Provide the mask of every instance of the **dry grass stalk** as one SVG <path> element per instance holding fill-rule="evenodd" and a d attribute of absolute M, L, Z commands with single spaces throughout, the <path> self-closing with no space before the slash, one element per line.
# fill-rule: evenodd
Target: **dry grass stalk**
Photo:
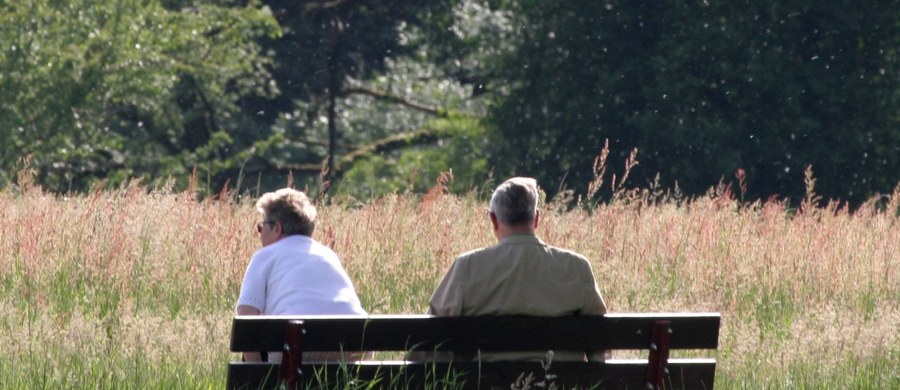
<path fill-rule="evenodd" d="M 788 210 L 782 201 L 742 204 L 724 190 L 711 196 L 677 202 L 653 200 L 634 190 L 629 197 L 583 209 L 546 211 L 540 233 L 546 242 L 578 251 L 592 259 L 599 282 L 612 311 L 722 311 L 724 319 L 720 357 L 724 374 L 750 366 L 776 375 L 785 363 L 815 360 L 835 366 L 848 356 L 875 356 L 900 343 L 894 329 L 900 317 L 900 219 L 896 211 L 881 212 L 872 207 L 853 212 L 835 205 Z M 46 350 L 63 351 L 92 360 L 139 354 L 150 361 L 177 360 L 192 361 L 201 367 L 219 367 L 227 353 L 228 320 L 247 260 L 258 245 L 252 226 L 258 218 L 252 204 L 232 199 L 197 202 L 191 194 L 148 190 L 135 184 L 113 191 L 96 191 L 88 195 L 70 198 L 51 196 L 34 190 L 23 193 L 0 192 L 0 285 L 5 286 L 0 315 L 0 340 L 12 356 Z M 433 288 L 456 254 L 493 243 L 482 201 L 437 190 L 420 199 L 407 195 L 391 195 L 362 204 L 343 203 L 338 198 L 320 206 L 321 221 L 315 237 L 333 246 L 353 279 L 367 309 L 374 313 L 424 313 Z M 900 187 L 882 201 L 888 210 L 899 210 Z"/>

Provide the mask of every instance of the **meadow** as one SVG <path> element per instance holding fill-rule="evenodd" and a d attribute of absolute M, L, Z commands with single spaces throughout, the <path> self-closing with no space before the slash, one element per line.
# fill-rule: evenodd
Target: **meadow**
<path fill-rule="evenodd" d="M 894 193 L 850 211 L 838 203 L 824 203 L 813 197 L 795 208 L 783 201 L 741 202 L 726 188 L 692 199 L 633 190 L 607 203 L 578 207 L 558 200 L 546 203 L 539 234 L 546 242 L 578 251 L 592 259 L 595 275 L 611 311 L 717 311 L 723 313 L 716 384 L 719 389 L 900 388 L 900 193 L 900 186 Z M 217 200 L 197 200 L 192 193 L 132 186 L 69 197 L 48 194 L 30 185 L 0 192 L 0 340 L 0 389 L 84 388 L 223 388 L 227 362 L 235 357 L 227 350 L 233 306 L 248 259 L 259 244 L 253 225 L 260 219 L 250 197 L 225 194 Z M 365 308 L 374 314 L 425 312 L 430 294 L 456 254 L 493 243 L 482 194 L 449 195 L 438 186 L 426 196 L 399 194 L 366 201 L 332 198 L 319 205 L 320 219 L 314 238 L 334 248 L 354 282 Z"/>

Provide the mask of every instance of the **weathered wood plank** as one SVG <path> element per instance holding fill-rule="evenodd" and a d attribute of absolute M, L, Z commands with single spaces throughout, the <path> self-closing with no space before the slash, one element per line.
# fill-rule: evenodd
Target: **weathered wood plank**
<path fill-rule="evenodd" d="M 259 316 L 235 317 L 231 347 L 233 351 L 281 350 L 283 344 L 285 324 L 289 319 L 303 319 L 305 331 L 304 351 L 350 351 L 354 350 L 385 351 L 407 351 L 416 346 L 416 350 L 493 351 L 640 349 L 648 348 L 653 323 L 658 320 L 671 321 L 673 330 L 670 348 L 675 349 L 715 349 L 718 345 L 719 313 L 674 313 L 634 314 L 619 313 L 602 316 L 535 317 L 509 316 L 457 317 L 401 316 L 356 316 L 334 317 L 298 316 Z"/>

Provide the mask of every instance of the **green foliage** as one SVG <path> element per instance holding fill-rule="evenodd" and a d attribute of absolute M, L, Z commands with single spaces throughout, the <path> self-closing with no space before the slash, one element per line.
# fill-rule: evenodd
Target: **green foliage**
<path fill-rule="evenodd" d="M 374 6 L 367 4 L 342 4 L 331 7 L 309 6 L 304 14 L 292 12 L 279 2 L 271 2 L 274 11 L 289 32 L 284 38 L 268 43 L 281 59 L 300 57 L 307 59 L 303 63 L 276 69 L 274 79 L 285 93 L 259 106 L 279 109 L 270 129 L 284 141 L 265 151 L 258 151 L 259 158 L 250 160 L 247 170 L 288 169 L 306 175 L 317 175 L 329 154 L 335 153 L 334 191 L 357 196 L 386 193 L 406 189 L 419 191 L 433 186 L 439 172 L 453 168 L 455 173 L 468 171 L 482 175 L 487 171 L 477 143 L 484 132 L 477 118 L 484 114 L 480 100 L 472 99 L 470 89 L 456 78 L 456 70 L 443 66 L 436 54 L 443 41 L 434 34 L 443 24 L 456 22 L 447 8 L 450 2 L 384 2 Z M 333 120 L 328 117 L 332 92 L 335 100 Z"/>
<path fill-rule="evenodd" d="M 20 3 L 11 2 L 1 5 L 0 41 L 6 42 L 0 52 L 0 134 L 6 141 L 0 151 L 0 185 L 8 185 L 14 160 L 31 153 L 42 185 L 53 191 L 83 190 L 97 179 L 121 182 L 137 175 L 158 178 L 175 175 L 185 178 L 193 165 L 222 158 L 229 142 L 219 134 L 233 132 L 236 123 L 231 117 L 241 115 L 236 104 L 241 96 L 275 92 L 266 84 L 265 57 L 260 55 L 255 38 L 279 35 L 279 28 L 266 10 L 255 6 L 228 8 L 199 2 L 179 9 L 166 9 L 159 1 L 81 1 L 63 2 L 37 0 Z"/>
<path fill-rule="evenodd" d="M 888 193 L 900 178 L 900 144 L 897 79 L 899 36 L 896 8 L 884 2 L 860 4 L 838 1 L 724 2 L 687 4 L 680 2 L 549 2 L 524 0 L 505 2 L 514 17 L 516 49 L 489 66 L 498 83 L 511 86 L 509 93 L 498 100 L 489 116 L 496 129 L 492 163 L 502 175 L 521 170 L 546 179 L 551 189 L 565 179 L 567 186 L 581 189 L 589 181 L 591 161 L 608 138 L 612 146 L 611 164 L 617 167 L 633 147 L 639 148 L 640 166 L 631 174 L 635 186 L 648 185 L 658 172 L 667 187 L 677 181 L 687 194 L 701 194 L 722 177 L 731 178 L 737 168 L 746 169 L 750 197 L 802 196 L 802 171 L 810 163 L 820 174 L 820 192 L 826 197 L 860 201 L 877 192 Z M 519 159 L 506 159 L 510 154 L 523 156 Z"/>
<path fill-rule="evenodd" d="M 322 163 L 331 155 L 335 164 L 328 174 L 336 188 L 354 194 L 430 189 L 438 172 L 454 169 L 453 190 L 468 190 L 489 176 L 532 175 L 547 188 L 587 193 L 594 158 L 610 140 L 609 175 L 618 172 L 635 147 L 640 151 L 626 187 L 647 186 L 659 175 L 659 185 L 697 195 L 743 168 L 747 200 L 772 196 L 803 197 L 803 172 L 810 164 L 816 171 L 821 199 L 839 198 L 856 202 L 890 191 L 900 180 L 900 90 L 897 86 L 900 37 L 897 11 L 892 3 L 795 0 L 772 2 L 553 2 L 530 0 L 350 1 L 234 0 L 78 0 L 70 1 L 33 0 L 0 2 L 0 188 L 13 184 L 20 159 L 31 154 L 39 185 L 54 192 L 81 191 L 100 184 L 117 185 L 138 177 L 153 186 L 175 178 L 174 186 L 208 194 L 228 186 L 242 192 L 286 185 L 319 186 Z M 427 129 L 437 129 L 441 136 L 420 136 Z M 379 148 L 400 137 L 410 141 Z M 458 124 L 461 115 L 479 124 Z"/>
<path fill-rule="evenodd" d="M 435 144 L 401 149 L 393 153 L 369 156 L 366 160 L 357 163 L 345 174 L 338 187 L 338 191 L 360 198 L 380 197 L 386 194 L 401 191 L 423 193 L 438 185 L 446 185 L 448 190 L 459 193 L 482 187 L 488 177 L 487 156 L 482 154 L 484 142 L 484 129 L 476 119 L 464 117 L 431 121 L 427 124 L 429 131 L 440 137 Z M 448 183 L 442 175 L 444 172 L 452 174 L 452 178 Z"/>

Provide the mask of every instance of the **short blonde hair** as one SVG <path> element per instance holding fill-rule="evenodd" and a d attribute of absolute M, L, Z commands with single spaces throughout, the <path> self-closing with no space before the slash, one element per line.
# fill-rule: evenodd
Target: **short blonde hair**
<path fill-rule="evenodd" d="M 538 189 L 536 180 L 528 177 L 514 177 L 509 179 L 497 187 L 492 195 L 490 203 L 490 210 L 496 217 L 498 221 L 508 225 L 519 225 L 531 223 L 535 220 L 538 204 Z"/>
<path fill-rule="evenodd" d="M 267 221 L 282 223 L 284 235 L 297 235 L 312 236 L 317 218 L 317 210 L 305 193 L 289 188 L 284 188 L 273 192 L 269 192 L 262 195 L 255 205 L 257 209 Z"/>

